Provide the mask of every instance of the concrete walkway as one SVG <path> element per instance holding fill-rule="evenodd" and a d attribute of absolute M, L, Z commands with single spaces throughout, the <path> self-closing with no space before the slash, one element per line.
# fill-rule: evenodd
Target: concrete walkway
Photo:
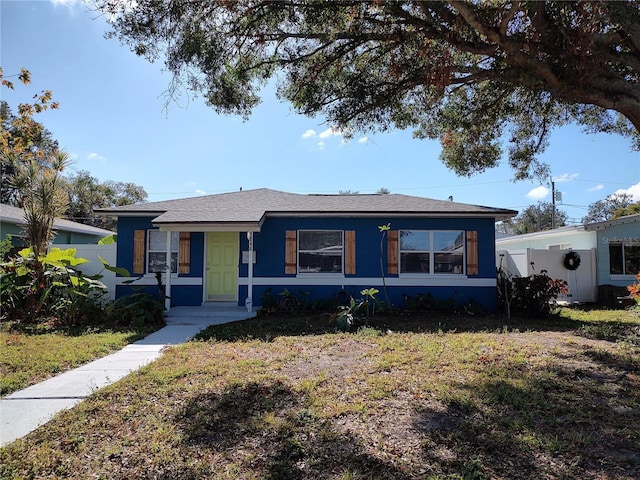
<path fill-rule="evenodd" d="M 206 306 L 202 307 L 176 307 L 167 312 L 167 325 L 161 329 L 115 353 L 99 359 L 22 390 L 15 392 L 0 399 L 0 446 L 3 446 L 27 434 L 47 422 L 58 412 L 73 407 L 96 390 L 116 382 L 127 375 L 158 358 L 166 346 L 175 345 L 188 341 L 201 330 L 208 326 L 246 319 L 255 316 L 255 312 L 249 313 L 246 309 L 233 306 Z"/>

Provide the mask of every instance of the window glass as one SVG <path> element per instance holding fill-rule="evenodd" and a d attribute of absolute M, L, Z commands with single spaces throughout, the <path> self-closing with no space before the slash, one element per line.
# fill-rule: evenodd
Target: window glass
<path fill-rule="evenodd" d="M 400 231 L 400 251 L 419 251 L 428 252 L 430 249 L 430 231 Z"/>
<path fill-rule="evenodd" d="M 430 273 L 430 253 L 422 253 L 400 252 L 400 271 L 403 273 Z"/>
<path fill-rule="evenodd" d="M 458 274 L 463 273 L 463 261 L 464 251 L 463 232 L 457 231 L 436 231 L 434 234 L 434 273 L 453 273 Z"/>
<path fill-rule="evenodd" d="M 342 231 L 300 231 L 298 237 L 298 271 L 301 273 L 342 273 L 343 269 L 343 238 Z"/>
<path fill-rule="evenodd" d="M 404 230 L 399 233 L 400 267 L 400 273 L 451 274 L 464 274 L 464 231 L 424 231 Z"/>
<path fill-rule="evenodd" d="M 624 272 L 623 253 L 622 244 L 609 244 L 610 273 L 611 274 L 623 274 Z"/>
<path fill-rule="evenodd" d="M 630 275 L 635 275 L 640 273 L 640 245 L 624 245 L 624 258 L 625 274 Z"/>
<path fill-rule="evenodd" d="M 148 248 L 147 273 L 164 272 L 166 267 L 166 246 L 167 232 L 156 230 L 148 230 Z M 171 232 L 171 273 L 177 273 L 179 237 L 179 232 Z"/>
<path fill-rule="evenodd" d="M 463 232 L 455 231 L 435 231 L 434 234 L 434 251 L 449 251 L 462 250 L 464 244 L 463 241 Z"/>

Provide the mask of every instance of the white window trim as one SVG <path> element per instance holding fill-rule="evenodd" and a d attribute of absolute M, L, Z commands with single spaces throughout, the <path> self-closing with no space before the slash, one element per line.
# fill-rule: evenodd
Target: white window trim
<path fill-rule="evenodd" d="M 426 277 L 449 278 L 467 278 L 466 265 L 466 243 L 464 239 L 466 238 L 466 230 L 441 230 L 405 229 L 400 229 L 398 237 L 398 277 Z M 451 252 L 440 250 L 434 250 L 434 233 L 438 232 L 455 232 L 462 233 L 463 238 L 462 251 L 462 261 L 463 271 L 459 273 L 453 273 L 447 272 L 439 273 L 434 271 L 435 265 L 435 255 L 439 253 L 449 253 Z M 429 240 L 430 250 L 407 250 L 405 251 L 401 249 L 401 231 L 429 232 Z M 406 253 L 429 253 L 429 272 L 401 272 L 402 265 L 401 258 L 403 252 Z"/>
<path fill-rule="evenodd" d="M 317 277 L 325 278 L 330 277 L 344 277 L 345 265 L 345 237 L 344 230 L 332 229 L 301 229 L 297 231 L 296 239 L 297 243 L 296 248 L 296 267 L 297 271 L 296 275 L 302 276 L 306 278 Z M 300 270 L 300 253 L 314 252 L 317 250 L 302 250 L 300 247 L 300 232 L 339 232 L 341 235 L 341 272 L 320 272 L 312 271 L 306 272 Z"/>

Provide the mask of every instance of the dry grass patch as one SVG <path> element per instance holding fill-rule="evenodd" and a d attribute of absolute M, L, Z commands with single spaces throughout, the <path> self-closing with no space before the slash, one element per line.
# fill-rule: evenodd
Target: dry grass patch
<path fill-rule="evenodd" d="M 57 329 L 42 325 L 35 329 L 27 330 L 9 322 L 4 322 L 0 327 L 0 395 L 5 395 L 34 384 L 65 371 L 116 351 L 148 334 L 152 330 L 138 331 L 114 331 L 96 328 L 79 332 Z"/>
<path fill-rule="evenodd" d="M 1 478 L 73 477 L 77 478 L 356 479 L 494 479 L 531 478 L 631 479 L 640 477 L 640 410 L 640 348 L 626 334 L 614 341 L 583 336 L 583 326 L 599 324 L 596 318 L 574 320 L 566 316 L 529 325 L 498 326 L 496 318 L 454 319 L 393 319 L 379 329 L 367 328 L 356 334 L 322 333 L 325 319 L 260 319 L 208 329 L 207 339 L 170 349 L 161 359 L 98 393 L 74 409 L 57 416 L 51 423 L 0 451 Z M 619 322 L 634 330 L 640 319 L 631 312 Z"/>

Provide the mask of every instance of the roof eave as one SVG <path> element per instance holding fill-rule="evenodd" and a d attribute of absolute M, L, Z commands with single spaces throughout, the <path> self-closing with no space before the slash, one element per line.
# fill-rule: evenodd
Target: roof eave
<path fill-rule="evenodd" d="M 157 226 L 160 230 L 165 231 L 196 232 L 260 232 L 260 222 L 152 222 L 154 226 Z"/>

